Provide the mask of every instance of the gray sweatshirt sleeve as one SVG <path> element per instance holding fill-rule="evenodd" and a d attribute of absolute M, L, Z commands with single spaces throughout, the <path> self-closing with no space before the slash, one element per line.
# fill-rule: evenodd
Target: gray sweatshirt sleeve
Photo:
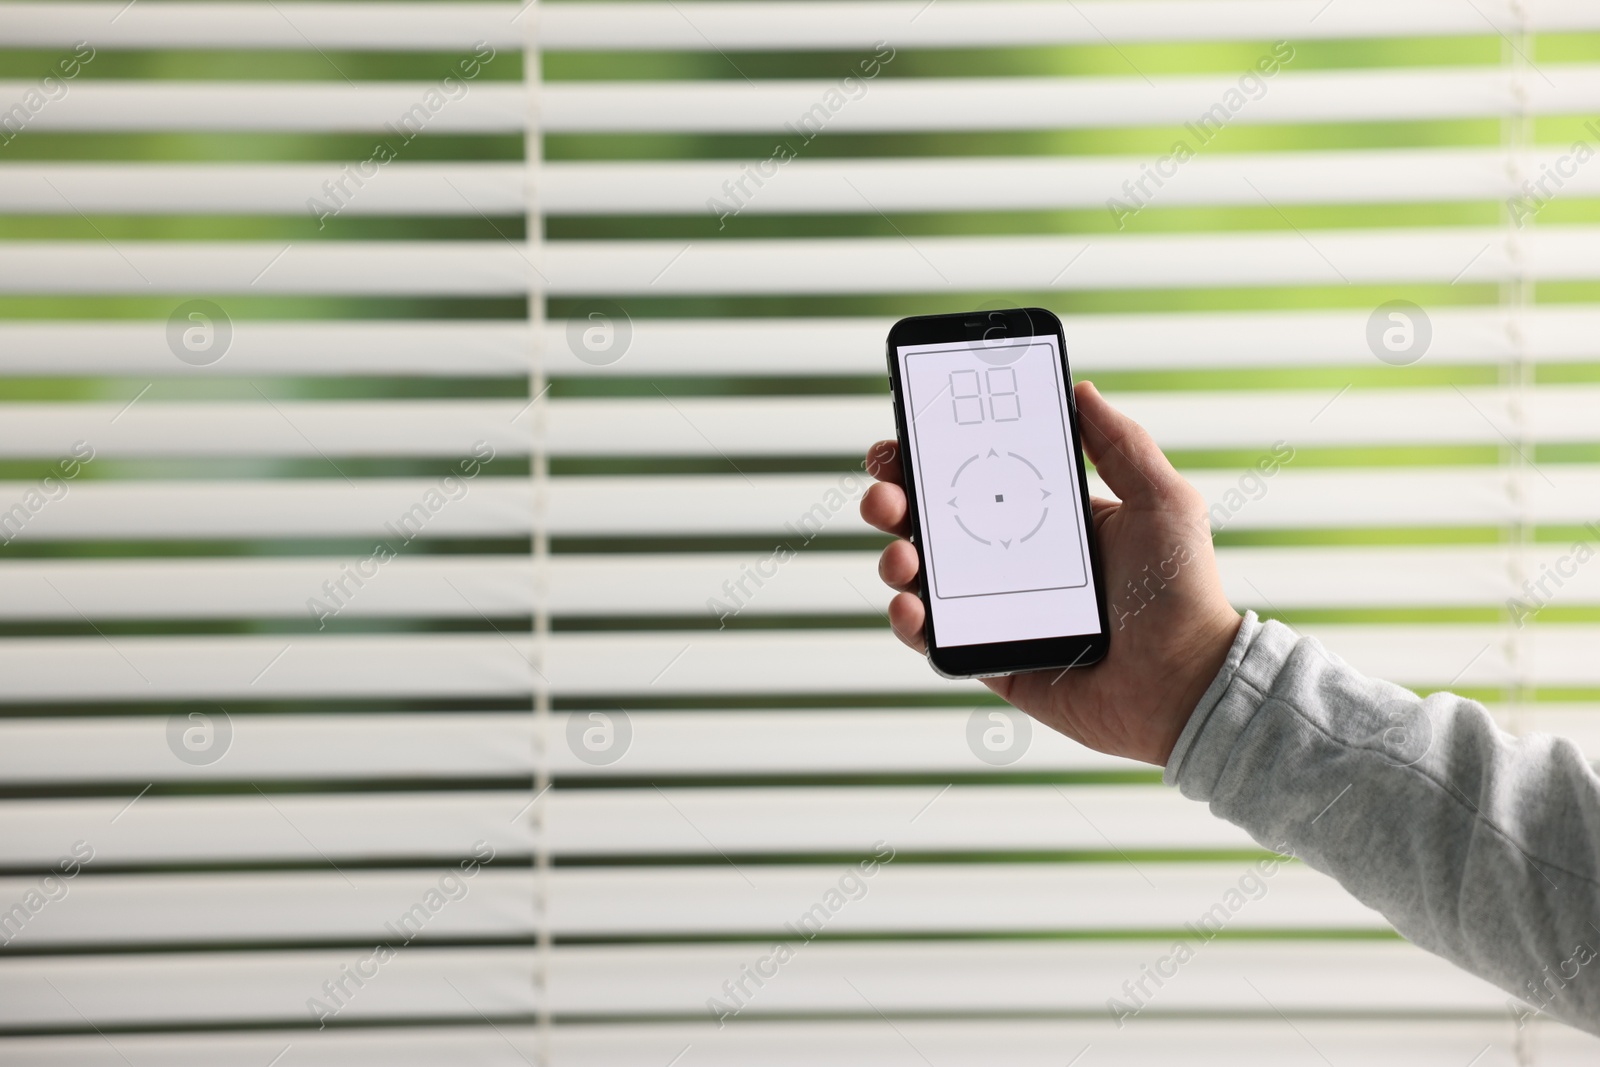
<path fill-rule="evenodd" d="M 1249 613 L 1222 668 L 1189 720 L 1168 762 L 1164 778 L 1269 848 L 1288 849 L 1386 917 L 1406 939 L 1501 987 L 1522 1003 L 1600 1035 L 1600 779 L 1571 741 L 1538 735 L 1517 739 L 1498 729 L 1482 706 L 1451 694 L 1436 694 L 1424 700 L 1393 684 L 1363 676 L 1318 645 L 1277 622 L 1261 623 Z"/>

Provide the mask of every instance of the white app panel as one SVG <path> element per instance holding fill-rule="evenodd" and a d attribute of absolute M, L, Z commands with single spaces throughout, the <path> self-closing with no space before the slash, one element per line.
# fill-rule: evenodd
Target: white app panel
<path fill-rule="evenodd" d="M 1054 336 L 1015 341 L 906 346 L 899 353 L 936 640 L 946 646 L 1093 633 L 1099 630 L 1098 607 L 1088 575 L 1087 541 L 1083 530 L 1076 461 L 1067 424 L 1066 386 Z"/>

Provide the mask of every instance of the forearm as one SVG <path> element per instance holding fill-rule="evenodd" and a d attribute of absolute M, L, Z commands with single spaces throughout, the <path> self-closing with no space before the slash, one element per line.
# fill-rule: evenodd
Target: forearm
<path fill-rule="evenodd" d="M 1192 717 L 1167 763 L 1166 780 L 1271 848 L 1284 846 L 1387 917 L 1406 938 L 1589 1032 L 1600 1033 L 1600 897 L 1596 854 L 1600 847 L 1600 780 L 1570 741 L 1538 736 L 1519 740 L 1499 731 L 1481 705 L 1444 693 L 1423 701 L 1394 685 L 1363 676 L 1279 623 L 1259 624 L 1252 614 L 1242 627 L 1226 663 Z"/>

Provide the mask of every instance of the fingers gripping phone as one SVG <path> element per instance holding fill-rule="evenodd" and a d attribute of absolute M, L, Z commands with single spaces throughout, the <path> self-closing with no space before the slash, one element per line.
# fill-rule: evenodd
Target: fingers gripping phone
<path fill-rule="evenodd" d="M 985 677 L 1092 664 L 1105 656 L 1109 643 L 1107 612 L 1062 325 L 1051 312 L 1033 308 L 907 318 L 896 323 L 888 335 L 887 356 L 909 512 L 910 538 L 919 553 L 928 658 L 938 674 L 955 678 Z"/>

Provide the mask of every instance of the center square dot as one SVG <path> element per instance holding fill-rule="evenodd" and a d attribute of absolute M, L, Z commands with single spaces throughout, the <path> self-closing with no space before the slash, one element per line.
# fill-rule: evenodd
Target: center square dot
<path fill-rule="evenodd" d="M 1003 502 L 1004 499 L 1003 494 L 996 494 L 995 499 L 996 502 Z"/>

